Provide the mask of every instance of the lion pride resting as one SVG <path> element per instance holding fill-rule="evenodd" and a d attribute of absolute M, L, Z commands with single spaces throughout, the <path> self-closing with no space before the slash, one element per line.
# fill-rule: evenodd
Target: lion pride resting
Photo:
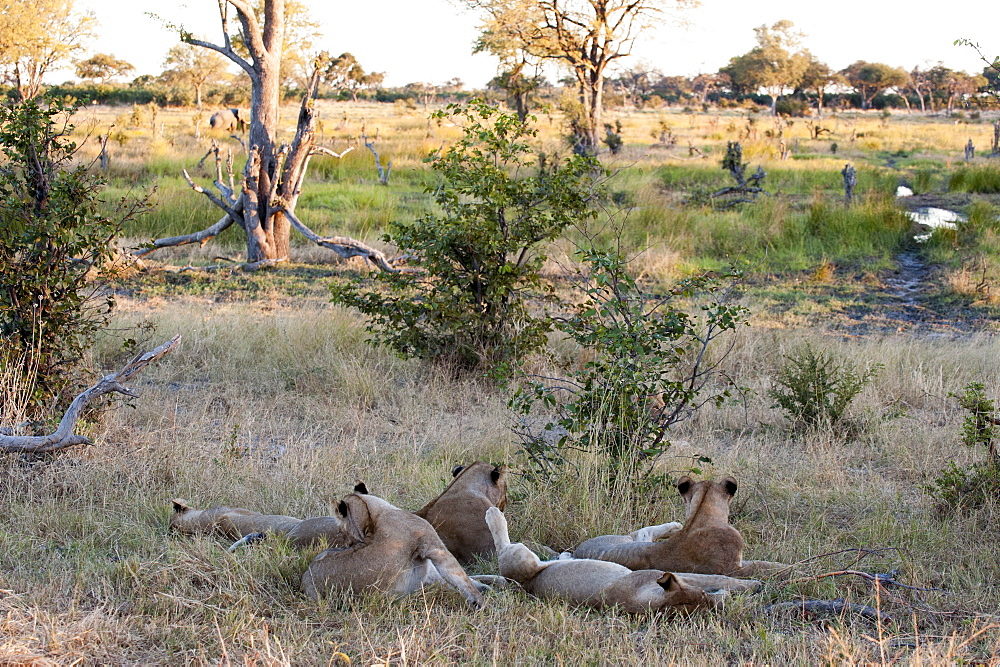
<path fill-rule="evenodd" d="M 456 466 L 452 471 L 453 479 L 443 492 L 414 513 L 431 524 L 451 553 L 463 564 L 471 563 L 476 557 L 487 558 L 494 554 L 493 539 L 485 522 L 485 511 L 490 506 L 506 507 L 506 466 L 497 466 L 477 460 L 468 466 Z M 246 509 L 221 506 L 203 510 L 192 509 L 183 499 L 174 499 L 174 513 L 170 520 L 170 529 L 185 534 L 213 533 L 237 541 L 234 548 L 264 535 L 285 535 L 293 547 L 302 548 L 319 545 L 324 539 L 328 546 L 347 546 L 340 542 L 340 520 L 336 517 L 313 517 L 304 520 L 282 515 L 265 515 Z"/>
<path fill-rule="evenodd" d="M 737 489 L 736 480 L 728 475 L 717 481 L 705 480 L 696 482 L 686 475 L 678 481 L 677 488 L 685 502 L 685 524 L 665 524 L 644 528 L 627 535 L 608 535 L 592 538 L 579 545 L 572 554 L 573 558 L 602 560 L 617 563 L 633 570 L 654 569 L 669 571 L 747 577 L 788 574 L 790 569 L 789 565 L 766 561 L 742 560 L 744 541 L 738 530 L 729 523 L 729 505 Z"/>
<path fill-rule="evenodd" d="M 601 560 L 577 559 L 542 561 L 523 544 L 510 542 L 506 518 L 498 508 L 490 507 L 485 517 L 495 541 L 500 574 L 517 582 L 528 592 L 540 598 L 558 598 L 577 604 L 601 608 L 614 606 L 630 613 L 647 613 L 661 611 L 685 613 L 714 606 L 720 596 L 732 591 L 750 590 L 761 586 L 759 581 L 738 579 L 716 575 L 675 573 L 654 569 L 633 570 L 618 564 Z"/>

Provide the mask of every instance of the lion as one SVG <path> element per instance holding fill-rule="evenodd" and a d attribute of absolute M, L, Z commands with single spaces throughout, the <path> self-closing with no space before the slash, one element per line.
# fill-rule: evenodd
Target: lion
<path fill-rule="evenodd" d="M 646 527 L 627 535 L 608 535 L 592 538 L 579 545 L 572 553 L 573 558 L 607 560 L 634 570 L 658 569 L 666 571 L 746 577 L 774 575 L 787 577 L 791 569 L 788 565 L 766 561 L 743 561 L 744 540 L 739 531 L 729 523 L 729 511 L 730 503 L 738 488 L 736 480 L 729 475 L 717 481 L 704 480 L 695 482 L 690 476 L 684 476 L 678 481 L 677 488 L 684 500 L 686 515 L 685 524 L 669 523 Z"/>
<path fill-rule="evenodd" d="M 498 556 L 500 575 L 516 582 L 527 592 L 544 599 L 557 598 L 577 604 L 599 608 L 616 607 L 630 613 L 651 613 L 661 611 L 686 614 L 699 609 L 715 607 L 729 591 L 753 590 L 760 586 L 760 581 L 736 579 L 719 575 L 679 574 L 656 569 L 631 570 L 623 565 L 603 560 L 578 559 L 542 561 L 522 543 L 511 543 L 506 518 L 497 507 L 487 509 L 485 520 L 490 529 Z"/>
<path fill-rule="evenodd" d="M 341 549 L 333 548 L 324 550 L 312 560 L 302 577 L 301 586 L 307 596 L 316 600 L 332 590 L 355 592 L 374 590 L 402 596 L 420 590 L 423 586 L 442 581 L 461 593 L 472 608 L 480 608 L 483 602 L 478 585 L 472 581 L 432 527 L 425 519 L 400 509 L 380 498 L 369 494 L 362 483 L 353 492 L 340 501 L 336 511 L 341 522 L 341 534 L 348 547 Z"/>
<path fill-rule="evenodd" d="M 174 512 L 169 521 L 169 529 L 184 534 L 195 534 L 214 533 L 232 540 L 239 540 L 230 550 L 243 543 L 269 535 L 284 535 L 293 547 L 306 548 L 323 544 L 334 547 L 343 545 L 340 517 L 326 516 L 303 519 L 282 515 L 267 515 L 246 509 L 218 506 L 203 510 L 192 509 L 182 498 L 173 501 Z"/>
<path fill-rule="evenodd" d="M 494 542 L 484 518 L 487 508 L 495 506 L 502 510 L 506 508 L 506 466 L 496 466 L 480 461 L 464 466 L 456 466 L 452 471 L 453 479 L 443 492 L 414 513 L 429 522 L 434 528 L 444 544 L 460 563 L 467 564 L 478 558 L 490 558 L 494 553 Z"/>

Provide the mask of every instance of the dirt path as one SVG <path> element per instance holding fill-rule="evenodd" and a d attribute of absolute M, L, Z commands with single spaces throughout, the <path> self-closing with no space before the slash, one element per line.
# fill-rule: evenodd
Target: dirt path
<path fill-rule="evenodd" d="M 973 310 L 957 302 L 946 302 L 940 298 L 941 294 L 933 281 L 939 279 L 934 268 L 926 263 L 917 247 L 901 251 L 896 257 L 897 267 L 893 272 L 882 276 L 883 289 L 870 292 L 864 299 L 846 308 L 842 325 L 836 328 L 855 334 L 892 333 L 908 333 L 925 337 L 962 337 L 981 332 L 995 330 L 995 325 Z"/>

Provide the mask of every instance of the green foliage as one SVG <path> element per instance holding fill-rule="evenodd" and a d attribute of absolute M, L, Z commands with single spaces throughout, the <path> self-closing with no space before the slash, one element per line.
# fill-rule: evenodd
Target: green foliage
<path fill-rule="evenodd" d="M 949 191 L 960 192 L 990 194 L 1000 193 L 1000 167 L 992 164 L 971 166 L 963 166 L 957 169 L 951 177 L 949 183 Z"/>
<path fill-rule="evenodd" d="M 980 506 L 986 502 L 1000 500 L 1000 454 L 995 441 L 1000 423 L 996 413 L 995 402 L 987 396 L 984 384 L 980 382 L 972 382 L 965 386 L 962 394 L 949 393 L 950 397 L 955 398 L 966 413 L 962 423 L 961 436 L 962 443 L 971 448 L 985 447 L 988 453 L 987 459 L 975 462 L 967 468 L 960 467 L 953 461 L 949 461 L 940 475 L 924 488 L 933 496 L 952 508 Z"/>
<path fill-rule="evenodd" d="M 67 138 L 74 128 L 67 121 L 73 109 L 56 100 L 46 103 L 35 100 L 0 108 L 0 146 L 5 164 L 0 173 L 0 275 L 4 276 L 0 297 L 0 337 L 3 343 L 5 365 L 17 364 L 26 383 L 34 387 L 31 398 L 35 406 L 47 404 L 78 378 L 84 351 L 89 348 L 95 333 L 105 325 L 114 298 L 97 290 L 114 251 L 113 242 L 122 225 L 141 205 L 123 201 L 110 218 L 102 213 L 103 203 L 99 197 L 103 183 L 80 166 L 71 165 L 78 146 Z"/>
<path fill-rule="evenodd" d="M 786 363 L 778 372 L 776 380 L 777 387 L 768 393 L 775 402 L 775 407 L 780 407 L 796 427 L 815 428 L 825 424 L 833 426 L 841 421 L 850 403 L 883 367 L 879 363 L 860 372 L 851 362 L 838 360 L 831 354 L 815 350 L 811 345 L 807 344 L 784 358 Z"/>
<path fill-rule="evenodd" d="M 622 126 L 620 121 L 617 121 L 613 127 L 609 122 L 604 124 L 606 135 L 601 141 L 607 145 L 612 155 L 617 155 L 623 145 L 623 140 L 621 136 Z"/>
<path fill-rule="evenodd" d="M 990 462 L 977 462 L 966 468 L 959 467 L 954 461 L 949 461 L 941 474 L 924 487 L 927 492 L 947 506 L 955 509 L 977 507 L 991 500 L 995 502 L 1000 498 L 1000 467 Z"/>
<path fill-rule="evenodd" d="M 692 416 L 705 402 L 720 402 L 729 396 L 733 385 L 721 372 L 721 358 L 707 354 L 714 340 L 746 322 L 746 309 L 726 302 L 724 287 L 740 276 L 736 273 L 708 273 L 683 280 L 666 294 L 652 297 L 644 292 L 627 270 L 627 264 L 619 252 L 591 249 L 580 252 L 590 272 L 581 285 L 584 297 L 567 317 L 556 319 L 555 327 L 581 348 L 588 361 L 580 368 L 570 368 L 565 379 L 531 379 L 512 396 L 508 406 L 522 417 L 518 431 L 532 473 L 548 478 L 564 474 L 572 452 L 591 452 L 607 463 L 611 476 L 636 476 L 669 447 L 668 432 L 671 426 Z M 678 300 L 714 295 L 695 315 L 683 309 Z M 536 418 L 539 408 L 552 416 Z"/>
<path fill-rule="evenodd" d="M 974 382 L 967 385 L 964 389 L 964 393 L 960 395 L 949 392 L 949 396 L 957 399 L 960 407 L 968 413 L 963 420 L 962 435 L 962 441 L 966 446 L 975 447 L 981 444 L 985 446 L 996 456 L 993 440 L 996 436 L 997 426 L 995 420 L 995 411 L 994 402 L 987 398 L 984 385 L 980 382 Z"/>
<path fill-rule="evenodd" d="M 333 301 L 358 308 L 368 319 L 368 330 L 375 333 L 374 342 L 385 343 L 402 356 L 454 362 L 459 368 L 481 370 L 516 361 L 545 344 L 549 323 L 528 313 L 525 297 L 544 290 L 539 274 L 545 255 L 543 244 L 556 238 L 566 226 L 594 217 L 591 202 L 598 180 L 605 172 L 594 159 L 576 156 L 540 174 L 531 160 L 532 151 L 527 142 L 536 132 L 527 124 L 478 100 L 466 105 L 451 105 L 431 117 L 465 124 L 465 135 L 441 157 L 432 158 L 431 168 L 443 181 L 431 191 L 441 213 L 422 216 L 412 225 L 392 223 L 386 241 L 394 243 L 410 260 L 413 270 L 376 275 L 373 286 L 356 282 L 333 287 Z"/>

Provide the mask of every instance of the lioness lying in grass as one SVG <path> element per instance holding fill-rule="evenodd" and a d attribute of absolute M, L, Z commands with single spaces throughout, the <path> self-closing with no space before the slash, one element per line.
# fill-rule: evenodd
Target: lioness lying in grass
<path fill-rule="evenodd" d="M 431 524 L 447 547 L 460 563 L 467 564 L 477 558 L 488 558 L 494 554 L 494 542 L 484 518 L 487 508 L 495 506 L 502 510 L 506 508 L 506 466 L 496 466 L 480 461 L 464 466 L 457 466 L 452 470 L 453 480 L 441 494 L 414 513 Z"/>
<path fill-rule="evenodd" d="M 432 524 L 446 546 L 461 563 L 469 563 L 477 557 L 490 557 L 494 552 L 492 538 L 484 519 L 486 509 L 491 506 L 506 507 L 506 467 L 477 461 L 467 466 L 456 466 L 452 471 L 453 479 L 443 492 L 414 513 Z M 193 509 L 183 500 L 173 500 L 174 513 L 170 520 L 170 529 L 187 534 L 213 533 L 237 541 L 230 550 L 270 535 L 285 535 L 293 546 L 298 548 L 314 546 L 325 540 L 327 546 L 339 546 L 340 521 L 336 516 L 302 519 L 281 515 L 266 515 L 246 509 L 220 506 L 202 510 Z"/>
<path fill-rule="evenodd" d="M 737 490 L 736 480 L 728 475 L 717 481 L 704 480 L 696 482 L 686 475 L 678 481 L 677 488 L 685 502 L 686 517 L 684 525 L 672 523 L 646 527 L 627 535 L 608 535 L 592 538 L 579 545 L 572 553 L 573 558 L 596 559 L 614 562 L 633 570 L 656 569 L 667 571 L 725 575 L 736 577 L 750 577 L 788 574 L 791 569 L 789 565 L 766 561 L 742 560 L 744 541 L 738 530 L 729 523 L 729 504 Z"/>
<path fill-rule="evenodd" d="M 482 599 L 477 586 L 469 577 L 426 520 L 396 507 L 382 499 L 368 494 L 363 485 L 358 485 L 353 493 L 345 497 L 338 505 L 337 516 L 341 521 L 341 534 L 348 547 L 340 549 L 327 549 L 315 557 L 302 577 L 302 589 L 310 597 L 316 599 L 333 590 L 356 592 L 374 590 L 397 595 L 405 595 L 419 590 L 423 586 L 441 581 L 460 592 L 472 607 L 482 607 Z"/>
<path fill-rule="evenodd" d="M 614 606 L 631 613 L 647 613 L 661 611 L 687 613 L 699 609 L 712 607 L 730 591 L 750 590 L 759 587 L 760 581 L 736 579 L 719 575 L 677 574 L 657 569 L 631 570 L 624 566 L 609 561 L 582 559 L 542 561 L 522 543 L 511 543 L 506 518 L 498 508 L 492 507 L 487 510 L 486 520 L 495 542 L 501 576 L 514 580 L 528 592 L 540 598 L 559 598 L 578 604 L 600 608 Z"/>
<path fill-rule="evenodd" d="M 302 548 L 324 544 L 328 546 L 341 546 L 341 519 L 335 516 L 316 517 L 303 519 L 282 515 L 266 515 L 246 509 L 219 506 L 203 510 L 192 509 L 183 499 L 174 499 L 173 504 L 174 512 L 170 518 L 169 529 L 184 534 L 195 534 L 214 533 L 232 540 L 239 540 L 251 535 L 284 535 L 293 546 Z"/>

